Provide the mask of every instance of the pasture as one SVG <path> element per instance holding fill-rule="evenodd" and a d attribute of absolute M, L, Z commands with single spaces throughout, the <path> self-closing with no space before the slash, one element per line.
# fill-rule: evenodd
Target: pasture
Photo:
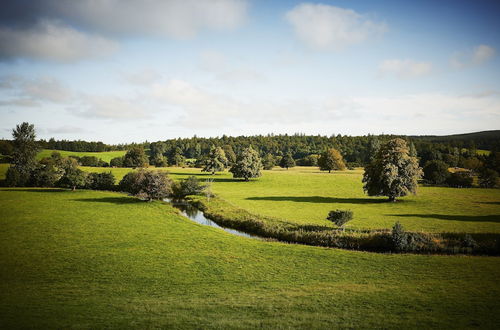
<path fill-rule="evenodd" d="M 500 321 L 497 311 L 500 293 L 498 278 L 500 263 L 497 257 L 438 256 L 377 254 L 261 241 L 234 236 L 218 229 L 197 224 L 182 217 L 169 205 L 159 202 L 146 203 L 119 193 L 28 188 L 1 188 L 0 193 L 0 315 L 0 328 L 245 328 L 265 327 L 284 328 L 330 328 L 334 327 L 375 328 L 417 328 L 471 327 L 494 328 Z"/>
<path fill-rule="evenodd" d="M 333 226 L 326 218 L 329 211 L 335 209 L 351 209 L 354 213 L 354 219 L 346 226 L 359 229 L 370 229 L 391 228 L 398 220 L 410 231 L 440 232 L 500 233 L 500 189 L 434 187 L 421 185 L 416 196 L 408 196 L 395 203 L 388 203 L 385 197 L 369 197 L 362 192 L 362 169 L 350 170 L 329 173 L 320 171 L 313 167 L 296 167 L 289 170 L 278 168 L 264 172 L 261 178 L 247 182 L 233 179 L 231 173 L 225 172 L 213 176 L 198 169 L 188 168 L 165 168 L 175 180 L 194 175 L 201 180 L 213 178 L 213 192 L 230 203 L 254 213 L 297 223 Z M 119 181 L 130 169 L 111 169 L 86 167 L 85 171 L 112 171 Z"/>
<path fill-rule="evenodd" d="M 100 159 L 109 163 L 112 158 L 125 156 L 126 151 L 118 151 L 96 152 L 71 152 L 73 151 L 56 150 L 44 149 L 37 154 L 37 159 L 39 160 L 46 157 L 50 157 L 53 152 L 57 152 L 61 154 L 61 156 L 65 157 L 72 156 L 80 157 L 89 156 L 94 156 Z"/>

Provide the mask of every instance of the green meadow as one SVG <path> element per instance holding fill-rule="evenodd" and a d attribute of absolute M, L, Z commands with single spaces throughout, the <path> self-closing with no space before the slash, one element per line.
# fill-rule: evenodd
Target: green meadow
<path fill-rule="evenodd" d="M 362 184 L 362 169 L 328 173 L 313 167 L 297 167 L 287 170 L 276 168 L 271 171 L 264 171 L 261 178 L 247 182 L 232 179 L 232 175 L 227 172 L 217 174 L 213 176 L 193 168 L 165 168 L 175 180 L 194 175 L 202 180 L 213 178 L 213 192 L 228 202 L 253 213 L 301 224 L 313 224 L 327 226 L 335 226 L 325 219 L 329 211 L 335 209 L 348 209 L 354 211 L 354 219 L 346 226 L 358 229 L 370 229 L 391 228 L 398 220 L 409 230 L 415 231 L 438 232 L 500 233 L 500 189 L 469 188 L 465 189 L 420 185 L 417 196 L 408 196 L 395 203 L 388 203 L 386 198 L 370 197 L 363 193 Z M 85 167 L 85 171 L 112 171 L 119 180 L 130 170 L 121 168 L 111 169 Z"/>
<path fill-rule="evenodd" d="M 262 327 L 285 328 L 419 328 L 470 327 L 495 328 L 500 321 L 498 310 L 500 291 L 498 284 L 500 264 L 498 257 L 442 256 L 368 253 L 262 241 L 235 236 L 218 229 L 197 224 L 180 216 L 171 206 L 160 202 L 147 203 L 119 193 L 94 191 L 26 188 L 1 188 L 0 196 L 0 328 L 251 328 Z"/>
<path fill-rule="evenodd" d="M 112 158 L 124 156 L 126 153 L 126 151 L 119 151 L 97 152 L 71 152 L 73 151 L 56 150 L 44 149 L 37 154 L 37 160 L 47 157 L 51 157 L 50 156 L 53 152 L 57 152 L 61 154 L 61 156 L 65 157 L 72 156 L 82 157 L 87 156 L 94 156 L 100 159 L 109 163 Z"/>

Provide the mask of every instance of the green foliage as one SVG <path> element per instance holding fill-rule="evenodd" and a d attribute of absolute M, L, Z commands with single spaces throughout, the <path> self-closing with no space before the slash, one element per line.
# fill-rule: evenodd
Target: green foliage
<path fill-rule="evenodd" d="M 148 158 L 145 153 L 143 148 L 141 147 L 132 147 L 126 154 L 123 161 L 123 166 L 126 167 L 136 168 L 139 167 L 146 167 L 149 165 Z"/>
<path fill-rule="evenodd" d="M 13 139 L 12 146 L 13 147 L 11 165 L 13 169 L 8 171 L 6 181 L 7 185 L 12 186 L 24 186 L 28 184 L 31 176 L 31 172 L 36 168 L 36 156 L 39 150 L 39 148 L 35 140 L 36 136 L 34 125 L 24 122 L 17 126 L 12 132 Z"/>
<path fill-rule="evenodd" d="M 321 155 L 318 160 L 318 164 L 320 168 L 320 170 L 324 171 L 328 171 L 329 173 L 333 170 L 344 170 L 346 167 L 342 156 L 339 151 L 333 148 L 329 148 L 324 152 Z"/>
<path fill-rule="evenodd" d="M 470 172 L 466 171 L 459 171 L 461 172 L 457 172 L 450 174 L 446 181 L 446 184 L 451 187 L 460 188 L 468 188 L 472 187 L 473 182 L 473 178 Z"/>
<path fill-rule="evenodd" d="M 321 155 L 314 154 L 310 154 L 312 155 L 309 155 L 296 161 L 296 165 L 301 166 L 318 166 L 318 160 L 320 156 Z"/>
<path fill-rule="evenodd" d="M 393 247 L 395 251 L 405 251 L 407 250 L 408 242 L 408 236 L 400 222 L 396 222 L 392 229 L 391 236 Z"/>
<path fill-rule="evenodd" d="M 116 157 L 110 160 L 110 166 L 113 167 L 123 167 L 124 165 L 124 157 Z"/>
<path fill-rule="evenodd" d="M 223 150 L 227 159 L 227 166 L 232 166 L 236 161 L 237 156 L 236 155 L 231 145 L 224 145 Z"/>
<path fill-rule="evenodd" d="M 223 171 L 228 161 L 226 157 L 225 153 L 223 149 L 219 147 L 212 146 L 212 147 L 209 154 L 207 159 L 206 160 L 205 165 L 202 170 L 204 172 L 209 172 L 213 175 L 217 172 Z"/>
<path fill-rule="evenodd" d="M 87 177 L 86 187 L 89 189 L 96 190 L 113 190 L 115 183 L 116 179 L 112 172 L 108 171 L 110 172 L 96 173 L 89 173 Z"/>
<path fill-rule="evenodd" d="M 262 176 L 260 171 L 262 167 L 261 159 L 258 153 L 251 146 L 244 149 L 238 156 L 235 164 L 231 167 L 230 171 L 233 175 L 234 178 L 242 178 L 246 181 L 249 181 L 250 178 L 256 178 Z"/>
<path fill-rule="evenodd" d="M 276 164 L 276 159 L 272 154 L 268 153 L 262 158 L 263 169 L 266 170 L 272 170 Z"/>
<path fill-rule="evenodd" d="M 418 180 L 422 175 L 422 170 L 418 165 L 418 161 L 415 157 L 411 157 L 406 143 L 403 139 L 398 138 L 389 141 L 383 145 L 381 147 L 374 159 L 365 169 L 363 180 L 364 185 L 363 189 L 370 196 L 388 196 L 390 201 L 395 201 L 397 197 L 405 196 L 411 193 L 416 194 L 418 184 Z"/>
<path fill-rule="evenodd" d="M 87 173 L 78 168 L 69 168 L 67 169 L 66 169 L 64 174 L 58 182 L 58 186 L 70 188 L 73 190 L 76 190 L 76 188 L 83 188 L 86 186 L 87 180 Z"/>
<path fill-rule="evenodd" d="M 296 166 L 295 162 L 291 154 L 291 153 L 287 152 L 281 159 L 279 165 L 281 166 L 279 167 L 286 168 L 288 171 L 288 169 Z"/>
<path fill-rule="evenodd" d="M 201 184 L 199 180 L 194 176 L 190 176 L 187 178 L 174 183 L 172 187 L 173 195 L 176 198 L 183 198 L 189 195 L 197 195 L 202 194 L 206 187 L 205 185 Z"/>
<path fill-rule="evenodd" d="M 425 167 L 423 168 L 424 178 L 427 182 L 434 184 L 443 184 L 450 175 L 448 168 L 448 164 L 442 161 L 438 160 L 434 160 L 426 163 Z"/>
<path fill-rule="evenodd" d="M 172 187 L 173 183 L 166 173 L 158 170 L 154 171 L 150 170 L 141 169 L 138 171 L 128 172 L 119 183 L 119 188 L 123 191 L 127 192 L 142 199 L 145 199 L 150 201 L 155 200 L 160 200 L 172 195 Z"/>
<path fill-rule="evenodd" d="M 498 180 L 499 175 L 498 174 L 495 170 L 489 169 L 484 169 L 479 175 L 479 185 L 484 188 L 493 188 L 497 186 Z"/>
<path fill-rule="evenodd" d="M 35 169 L 31 172 L 30 186 L 39 187 L 54 187 L 58 181 L 62 178 L 65 173 L 63 169 L 57 166 L 57 163 L 48 163 L 44 164 L 40 162 Z"/>
<path fill-rule="evenodd" d="M 353 218 L 353 212 L 350 210 L 342 210 L 336 209 L 338 210 L 333 210 L 329 212 L 327 219 L 328 220 L 332 222 L 339 227 L 343 228 L 345 224 Z"/>
<path fill-rule="evenodd" d="M 14 148 L 11 141 L 5 140 L 0 140 L 0 155 L 8 156 L 12 154 L 14 150 Z"/>

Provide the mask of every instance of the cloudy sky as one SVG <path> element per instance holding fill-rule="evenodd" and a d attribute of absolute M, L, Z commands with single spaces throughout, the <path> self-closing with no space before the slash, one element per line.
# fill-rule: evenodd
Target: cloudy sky
<path fill-rule="evenodd" d="M 155 141 L 174 137 L 266 134 L 271 133 L 341 134 L 360 135 L 369 133 L 422 134 L 451 134 L 500 128 L 500 4 L 496 1 L 443 1 L 357 0 L 315 2 L 250 0 L 14 0 L 0 2 L 0 138 L 10 138 L 10 130 L 23 120 L 35 124 L 39 138 L 100 140 L 109 143 Z"/>

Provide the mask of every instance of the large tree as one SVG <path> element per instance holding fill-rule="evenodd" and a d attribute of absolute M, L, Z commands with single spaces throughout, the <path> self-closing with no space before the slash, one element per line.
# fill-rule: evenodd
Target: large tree
<path fill-rule="evenodd" d="M 124 157 L 123 166 L 128 167 L 136 168 L 137 167 L 146 167 L 149 165 L 148 158 L 145 153 L 143 148 L 141 147 L 132 147 L 126 154 Z"/>
<path fill-rule="evenodd" d="M 318 164 L 320 168 L 320 170 L 325 171 L 327 170 L 329 173 L 333 170 L 344 170 L 346 167 L 342 156 L 338 150 L 333 148 L 329 148 L 323 152 L 318 160 Z"/>
<path fill-rule="evenodd" d="M 28 182 L 32 173 L 37 165 L 36 158 L 39 148 L 35 140 L 36 136 L 34 125 L 24 122 L 17 126 L 12 132 L 13 140 L 12 144 L 13 148 L 11 165 L 7 172 L 6 177 L 7 184 L 10 186 L 25 186 Z"/>
<path fill-rule="evenodd" d="M 213 175 L 217 172 L 223 171 L 225 168 L 228 161 L 225 154 L 224 150 L 220 147 L 218 147 L 212 146 L 209 153 L 207 160 L 206 160 L 204 168 L 201 170 L 204 172 L 209 172 Z"/>
<path fill-rule="evenodd" d="M 442 161 L 438 160 L 432 160 L 427 162 L 423 169 L 424 179 L 428 182 L 434 184 L 443 184 L 447 179 L 450 175 L 448 168 L 448 164 Z"/>
<path fill-rule="evenodd" d="M 296 165 L 291 153 L 288 152 L 281 158 L 279 166 L 288 170 L 290 167 L 294 167 Z"/>
<path fill-rule="evenodd" d="M 151 201 L 154 200 L 160 200 L 169 196 L 172 195 L 172 189 L 173 181 L 168 177 L 167 173 L 158 170 L 154 171 L 143 169 L 127 173 L 120 182 L 119 185 L 120 189 L 131 194 L 143 199 Z"/>
<path fill-rule="evenodd" d="M 261 176 L 261 172 L 262 164 L 261 159 L 257 151 L 255 151 L 251 146 L 244 149 L 237 157 L 235 164 L 231 167 L 230 171 L 233 175 L 234 178 L 242 178 L 246 181 L 249 181 L 250 178 L 256 178 Z"/>
<path fill-rule="evenodd" d="M 422 175 L 422 170 L 418 165 L 418 161 L 416 157 L 411 157 L 409 153 L 409 149 L 406 143 L 403 139 L 397 138 L 387 142 L 382 145 L 371 163 L 365 167 L 365 172 L 363 177 L 364 191 L 371 196 L 388 196 L 390 201 L 395 201 L 397 197 L 407 196 L 410 193 L 416 194 L 418 184 L 418 180 Z"/>

